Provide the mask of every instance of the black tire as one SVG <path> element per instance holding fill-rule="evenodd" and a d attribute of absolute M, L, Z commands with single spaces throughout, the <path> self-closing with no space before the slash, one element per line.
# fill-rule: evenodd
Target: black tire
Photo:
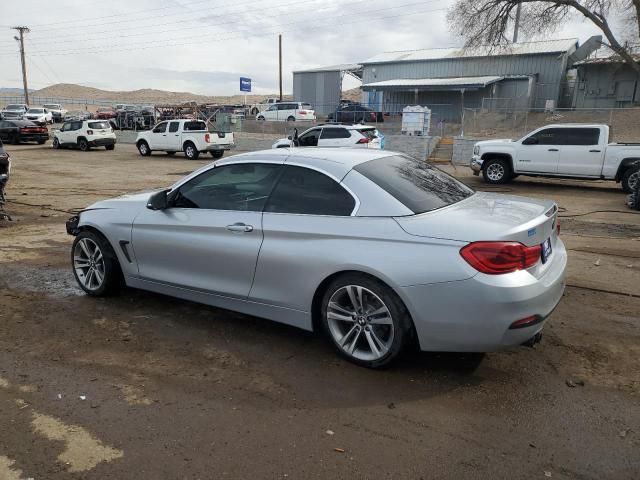
<path fill-rule="evenodd" d="M 22 142 L 20 142 L 20 138 L 18 134 L 14 133 L 10 138 L 10 143 L 14 145 L 18 145 Z"/>
<path fill-rule="evenodd" d="M 489 159 L 484 162 L 482 170 L 485 182 L 491 184 L 504 184 L 511 180 L 511 168 L 505 160 L 501 159 Z"/>
<path fill-rule="evenodd" d="M 150 156 L 152 152 L 147 142 L 143 140 L 139 142 L 138 141 L 137 145 L 140 155 L 145 156 Z"/>
<path fill-rule="evenodd" d="M 174 156 L 175 156 L 176 152 L 174 151 L 170 151 L 166 152 L 166 155 L 171 157 Z"/>
<path fill-rule="evenodd" d="M 56 149 L 60 148 L 60 144 L 58 138 L 54 137 L 52 144 L 52 146 L 55 150 Z"/>
<path fill-rule="evenodd" d="M 83 138 L 80 138 L 78 141 L 78 147 L 81 151 L 85 152 L 90 150 L 90 146 L 87 140 Z"/>
<path fill-rule="evenodd" d="M 115 145 L 107 145 L 106 144 L 105 149 L 109 151 L 113 151 L 115 149 Z"/>
<path fill-rule="evenodd" d="M 369 368 L 380 368 L 388 365 L 401 354 L 410 342 L 413 330 L 411 318 L 404 304 L 393 290 L 378 280 L 368 275 L 357 273 L 348 273 L 340 276 L 331 282 L 326 289 L 321 301 L 320 311 L 322 326 L 331 343 L 340 355 L 351 362 Z M 362 287 L 375 295 L 375 298 L 368 293 L 363 294 L 363 298 L 370 296 L 382 302 L 390 314 L 393 328 L 391 339 L 386 352 L 377 358 L 371 359 L 358 358 L 360 348 L 356 347 L 353 354 L 348 353 L 339 343 L 334 334 L 327 315 L 328 307 L 330 301 L 334 295 L 339 296 L 346 286 L 353 286 Z M 344 330 L 358 329 L 354 335 L 359 335 L 355 337 L 354 343 L 372 351 L 368 338 L 372 333 L 372 329 L 386 328 L 388 333 L 391 326 L 369 324 L 369 317 L 361 311 L 357 320 L 343 322 Z M 349 334 L 345 333 L 341 339 L 349 339 Z M 373 336 L 377 339 L 380 335 L 380 329 L 378 334 Z M 379 348 L 381 343 L 376 343 Z M 360 335 L 365 332 L 365 336 Z"/>
<path fill-rule="evenodd" d="M 257 121 L 263 121 L 266 119 L 261 115 L 257 117 Z"/>
<path fill-rule="evenodd" d="M 211 156 L 215 159 L 219 159 L 223 157 L 224 153 L 225 153 L 224 150 L 217 150 L 215 151 L 210 151 Z"/>
<path fill-rule="evenodd" d="M 287 118 L 287 122 L 295 122 L 295 120 L 296 120 L 294 116 L 290 116 Z"/>
<path fill-rule="evenodd" d="M 621 185 L 624 192 L 628 193 L 632 193 L 638 182 L 640 182 L 640 167 L 631 167 L 626 170 L 622 177 L 621 181 Z"/>
<path fill-rule="evenodd" d="M 39 140 L 36 142 L 40 145 L 41 145 L 45 144 L 47 140 Z"/>
<path fill-rule="evenodd" d="M 102 235 L 90 230 L 83 230 L 75 238 L 71 251 L 71 263 L 74 276 L 78 284 L 83 291 L 89 295 L 99 297 L 111 295 L 118 292 L 123 285 L 123 274 L 116 255 L 113 249 L 107 240 Z M 85 238 L 90 246 L 92 244 L 97 246 L 101 252 L 103 265 L 102 274 L 102 282 L 94 288 L 89 288 L 86 281 L 89 275 L 85 273 L 89 272 L 77 267 L 75 258 L 83 256 L 84 249 L 79 245 Z"/>
<path fill-rule="evenodd" d="M 196 147 L 192 142 L 189 141 L 184 144 L 183 150 L 185 154 L 185 157 L 190 160 L 197 160 L 199 157 L 199 152 Z"/>
<path fill-rule="evenodd" d="M 260 111 L 256 108 L 253 108 L 250 113 L 253 115 L 257 115 L 259 112 Z"/>

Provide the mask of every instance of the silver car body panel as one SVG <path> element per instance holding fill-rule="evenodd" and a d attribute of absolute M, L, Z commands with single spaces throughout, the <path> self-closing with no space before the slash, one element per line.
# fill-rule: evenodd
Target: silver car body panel
<path fill-rule="evenodd" d="M 396 153 L 372 150 L 308 149 L 280 149 L 233 156 L 202 168 L 173 185 L 172 190 L 209 168 L 244 162 L 268 162 L 300 165 L 321 171 L 341 182 L 361 204 L 349 217 L 173 208 L 157 211 L 145 208 L 152 191 L 128 195 L 95 203 L 81 214 L 79 227 L 93 227 L 105 235 L 117 254 L 127 285 L 273 320 L 312 331 L 312 305 L 320 284 L 340 272 L 357 271 L 373 275 L 391 287 L 404 302 L 413 320 L 421 349 L 426 350 L 457 351 L 489 351 L 522 343 L 542 329 L 544 322 L 516 330 L 509 330 L 510 323 L 531 315 L 548 316 L 562 296 L 567 254 L 555 230 L 556 212 L 554 203 L 482 192 L 442 209 L 417 215 L 352 168 L 357 164 Z M 531 245 L 542 242 L 550 237 L 553 251 L 546 264 L 503 275 L 478 274 L 460 255 L 460 249 L 471 241 L 509 239 Z M 231 232 L 224 227 L 240 222 L 253 226 L 251 233 Z"/>

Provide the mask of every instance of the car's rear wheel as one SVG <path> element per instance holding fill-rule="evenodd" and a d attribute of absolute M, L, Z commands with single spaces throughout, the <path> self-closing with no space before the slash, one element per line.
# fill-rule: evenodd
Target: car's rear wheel
<path fill-rule="evenodd" d="M 626 170 L 622 178 L 621 182 L 623 190 L 627 193 L 633 193 L 637 185 L 640 180 L 640 166 L 635 168 L 630 168 Z"/>
<path fill-rule="evenodd" d="M 198 159 L 199 155 L 199 152 L 196 147 L 192 142 L 187 142 L 184 146 L 184 151 L 186 158 L 190 160 L 194 160 Z"/>
<path fill-rule="evenodd" d="M 115 149 L 115 145 L 107 145 L 106 144 L 105 149 L 111 151 Z"/>
<path fill-rule="evenodd" d="M 90 148 L 89 144 L 87 140 L 83 138 L 82 138 L 78 140 L 78 146 L 81 151 L 85 152 L 89 150 Z"/>
<path fill-rule="evenodd" d="M 144 156 L 148 156 L 151 155 L 151 150 L 147 142 L 145 141 L 139 141 L 137 145 L 140 155 Z"/>
<path fill-rule="evenodd" d="M 56 149 L 60 148 L 60 144 L 58 138 L 55 138 L 55 136 L 52 143 L 52 147 L 55 149 Z"/>
<path fill-rule="evenodd" d="M 219 159 L 223 157 L 224 153 L 224 150 L 218 150 L 214 151 L 210 151 L 211 156 L 215 159 Z"/>
<path fill-rule="evenodd" d="M 295 122 L 295 120 L 296 120 L 294 116 L 289 116 L 287 119 L 288 122 Z"/>
<path fill-rule="evenodd" d="M 410 340 L 412 328 L 411 318 L 405 306 L 392 289 L 376 279 L 363 274 L 354 273 L 340 276 L 329 285 L 324 294 L 321 305 L 321 317 L 324 328 L 339 354 L 356 364 L 371 368 L 383 367 L 395 359 L 403 350 Z"/>
<path fill-rule="evenodd" d="M 500 184 L 505 183 L 511 179 L 511 171 L 506 161 L 502 159 L 487 159 L 483 168 L 483 177 L 486 182 L 492 184 Z"/>
<path fill-rule="evenodd" d="M 116 292 L 122 286 L 122 273 L 116 255 L 106 239 L 94 231 L 81 231 L 75 239 L 72 248 L 72 263 L 74 275 L 80 287 L 88 294 L 94 296 L 105 296 Z"/>

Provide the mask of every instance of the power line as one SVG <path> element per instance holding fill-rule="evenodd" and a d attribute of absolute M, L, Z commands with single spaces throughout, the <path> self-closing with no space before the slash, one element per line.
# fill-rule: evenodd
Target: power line
<path fill-rule="evenodd" d="M 178 43 L 171 43 L 153 44 L 141 46 L 134 46 L 126 48 L 116 48 L 127 46 L 123 44 L 110 45 L 100 50 L 90 50 L 90 46 L 81 50 L 71 50 L 49 51 L 41 52 L 42 55 L 59 56 L 67 55 L 105 53 L 129 51 L 146 50 L 160 48 L 188 46 L 193 45 L 203 45 L 203 40 L 201 40 Z M 235 30 L 240 34 L 225 37 L 207 38 L 217 42 L 241 38 L 247 38 L 269 36 L 274 34 L 295 31 L 296 28 L 285 30 L 280 29 L 281 26 L 304 24 L 305 31 L 308 30 L 326 28 L 326 25 L 314 26 L 306 21 L 299 20 L 295 22 L 291 22 L 279 25 L 275 30 L 258 33 L 247 33 L 243 31 Z M 377 16 L 373 19 L 360 16 L 354 20 L 340 23 L 337 27 L 360 23 L 364 21 L 378 20 L 394 18 L 399 18 L 413 15 L 429 13 L 446 10 L 447 7 L 434 9 L 414 11 L 396 15 L 384 16 Z M 381 9 L 368 11 L 367 14 L 374 14 L 383 11 L 394 10 L 414 5 L 423 5 L 425 1 L 395 6 Z M 345 15 L 339 15 L 318 20 L 324 22 L 336 19 L 343 19 Z M 183 37 L 166 38 L 168 42 L 194 37 L 192 35 Z M 0 56 L 6 56 L 7 54 L 0 53 Z"/>

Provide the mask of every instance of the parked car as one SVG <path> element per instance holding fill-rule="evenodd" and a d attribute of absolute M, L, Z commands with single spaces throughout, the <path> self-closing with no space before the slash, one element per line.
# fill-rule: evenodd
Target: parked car
<path fill-rule="evenodd" d="M 0 119 L 7 120 L 22 120 L 24 115 L 29 108 L 26 104 L 8 104 L 0 113 Z"/>
<path fill-rule="evenodd" d="M 256 120 L 261 121 L 296 121 L 315 120 L 316 118 L 315 113 L 310 104 L 301 102 L 285 102 L 272 105 L 265 110 L 261 112 L 256 116 Z"/>
<path fill-rule="evenodd" d="M 483 178 L 487 183 L 498 184 L 509 182 L 518 175 L 588 179 L 612 180 L 621 183 L 624 192 L 631 193 L 640 178 L 640 144 L 626 143 L 608 143 L 610 130 L 607 125 L 593 124 L 554 124 L 537 129 L 515 142 L 509 139 L 482 141 L 475 144 L 470 166 L 475 175 L 483 174 Z"/>
<path fill-rule="evenodd" d="M 350 123 L 365 122 L 375 122 L 380 123 L 385 121 L 382 112 L 377 112 L 369 108 L 357 103 L 342 103 L 336 110 L 328 115 L 328 120 L 338 122 L 346 122 Z"/>
<path fill-rule="evenodd" d="M 0 122 L 0 139 L 6 142 L 14 144 L 18 144 L 26 142 L 36 142 L 39 144 L 44 144 L 49 138 L 49 133 L 46 127 L 37 125 L 31 121 L 23 120 L 4 120 Z"/>
<path fill-rule="evenodd" d="M 76 111 L 71 111 L 66 114 L 64 118 L 65 122 L 77 120 L 87 120 L 91 119 L 92 115 L 90 112 L 86 111 L 78 110 L 74 110 Z"/>
<path fill-rule="evenodd" d="M 272 146 L 272 148 L 288 148 L 292 146 L 292 142 L 294 147 L 341 147 L 382 149 L 381 135 L 375 127 L 358 124 L 347 125 L 333 124 L 330 123 L 314 127 L 307 130 L 296 138 L 295 134 L 286 138 L 277 140 Z"/>
<path fill-rule="evenodd" d="M 109 107 L 99 107 L 96 111 L 95 115 L 94 115 L 96 119 L 106 120 L 110 119 L 115 118 L 117 114 L 115 110 L 113 108 Z"/>
<path fill-rule="evenodd" d="M 252 105 L 249 110 L 251 115 L 256 115 L 261 112 L 267 109 L 272 105 L 280 102 L 279 98 L 272 97 L 264 100 L 263 102 Z"/>
<path fill-rule="evenodd" d="M 23 119 L 31 121 L 37 124 L 42 126 L 53 123 L 53 115 L 48 109 L 40 107 L 32 107 L 23 115 Z"/>
<path fill-rule="evenodd" d="M 63 148 L 67 147 L 74 148 L 78 148 L 82 151 L 87 151 L 94 147 L 99 147 L 103 146 L 108 150 L 114 150 L 116 142 L 116 136 L 108 122 L 104 120 L 74 120 L 65 122 L 60 130 L 55 131 L 52 144 L 53 148 Z"/>
<path fill-rule="evenodd" d="M 164 190 L 128 195 L 96 203 L 67 221 L 67 232 L 76 236 L 72 247 L 72 270 L 79 285 L 88 295 L 101 296 L 117 291 L 121 281 L 130 286 L 270 319 L 308 330 L 322 329 L 340 354 L 359 365 L 376 368 L 390 363 L 415 339 L 422 350 L 484 352 L 538 341 L 545 322 L 563 296 L 567 253 L 559 237 L 557 205 L 551 201 L 477 192 L 429 164 L 397 153 L 372 150 L 308 148 L 291 151 L 278 149 L 241 154 L 201 168 Z"/>
<path fill-rule="evenodd" d="M 136 144 L 140 154 L 147 157 L 154 151 L 163 151 L 170 155 L 174 155 L 177 151 L 183 151 L 188 159 L 197 159 L 202 152 L 209 152 L 213 158 L 219 159 L 223 156 L 225 151 L 234 148 L 234 138 L 233 133 L 215 132 L 209 132 L 205 121 L 186 119 L 178 119 L 159 123 L 151 130 L 138 133 Z"/>
<path fill-rule="evenodd" d="M 50 111 L 52 113 L 53 121 L 56 123 L 61 123 L 67 113 L 67 110 L 63 108 L 61 104 L 43 104 L 43 107 Z"/>

